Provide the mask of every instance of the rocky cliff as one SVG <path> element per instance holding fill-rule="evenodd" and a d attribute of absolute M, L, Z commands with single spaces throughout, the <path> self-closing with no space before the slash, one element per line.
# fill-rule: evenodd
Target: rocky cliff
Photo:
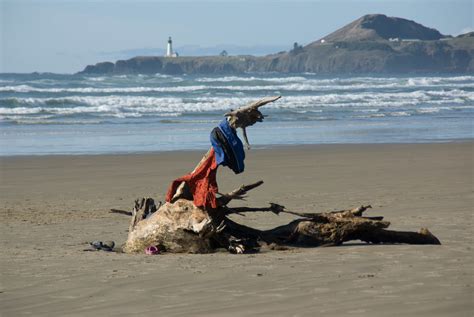
<path fill-rule="evenodd" d="M 382 73 L 474 73 L 474 37 L 469 34 L 459 36 L 455 38 L 443 35 L 438 31 L 409 20 L 378 15 L 366 15 L 321 39 L 303 47 L 297 47 L 292 50 L 262 57 L 246 56 L 218 56 L 169 58 L 148 56 L 138 57 L 127 60 L 120 60 L 115 63 L 105 62 L 87 66 L 81 73 L 90 74 L 156 73 L 173 74 L 235 74 L 249 72 L 279 72 L 288 73 L 309 72 L 325 74 Z"/>

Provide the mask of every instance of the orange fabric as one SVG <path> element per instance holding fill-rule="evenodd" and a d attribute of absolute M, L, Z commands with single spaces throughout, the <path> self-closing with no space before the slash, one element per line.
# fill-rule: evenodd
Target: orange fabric
<path fill-rule="evenodd" d="M 198 166 L 194 172 L 183 176 L 173 181 L 168 190 L 165 201 L 170 202 L 181 182 L 186 182 L 193 196 L 194 205 L 198 207 L 213 208 L 217 208 L 217 204 L 216 195 L 218 191 L 218 187 L 216 179 L 216 175 L 218 166 L 215 159 L 215 153 L 213 148 L 211 148 L 209 157 Z"/>

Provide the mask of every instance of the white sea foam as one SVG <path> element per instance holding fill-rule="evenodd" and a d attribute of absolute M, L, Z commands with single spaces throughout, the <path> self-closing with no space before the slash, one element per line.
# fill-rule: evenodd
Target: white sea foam
<path fill-rule="evenodd" d="M 223 77 L 208 77 L 198 78 L 194 81 L 201 82 L 209 83 L 216 82 L 246 82 L 253 81 L 274 82 L 278 83 L 295 82 L 303 82 L 307 80 L 307 78 L 299 76 L 291 77 L 257 77 L 253 76 L 249 77 L 227 76 Z"/>
<path fill-rule="evenodd" d="M 72 117 L 81 119 L 81 116 L 105 118 L 168 117 L 199 113 L 221 113 L 255 100 L 255 94 L 263 95 L 280 92 L 285 98 L 265 106 L 265 110 L 278 119 L 278 109 L 283 110 L 296 118 L 307 120 L 329 120 L 343 113 L 357 112 L 362 115 L 357 118 L 404 117 L 426 114 L 435 114 L 441 111 L 465 111 L 474 108 L 474 92 L 464 88 L 474 87 L 474 76 L 397 78 L 374 78 L 370 77 L 315 79 L 301 76 L 285 77 L 210 77 L 185 80 L 180 77 L 166 78 L 183 80 L 186 84 L 149 85 L 149 81 L 162 75 L 126 75 L 119 78 L 121 83 L 129 81 L 137 86 L 118 87 L 117 82 L 109 82 L 110 77 L 93 77 L 85 79 L 97 82 L 89 87 L 64 87 L 64 83 L 59 87 L 54 87 L 55 80 L 49 80 L 41 85 L 28 81 L 15 85 L 8 83 L 0 88 L 0 92 L 13 93 L 26 93 L 26 97 L 17 96 L 0 99 L 0 114 L 3 120 L 37 122 L 68 120 Z M 147 82 L 146 86 L 138 86 L 138 82 Z M 320 116 L 310 114 L 325 112 Z M 251 81 L 260 81 L 256 85 Z"/>
<path fill-rule="evenodd" d="M 399 117 L 410 116 L 411 114 L 405 111 L 399 111 L 397 112 L 389 112 L 390 116 Z"/>
<path fill-rule="evenodd" d="M 16 85 L 14 86 L 6 86 L 0 87 L 0 92 L 30 92 L 35 91 L 36 88 L 33 87 L 28 85 Z"/>
<path fill-rule="evenodd" d="M 474 81 L 474 76 L 456 76 L 454 77 L 416 77 L 407 79 L 407 84 L 410 86 L 427 86 L 440 85 L 452 83 L 459 84 L 459 82 L 470 82 Z"/>
<path fill-rule="evenodd" d="M 224 77 L 209 77 L 197 78 L 196 81 L 208 83 L 219 82 L 239 82 L 258 81 L 278 83 L 291 83 L 298 82 L 302 83 L 320 85 L 335 84 L 339 85 L 368 84 L 376 85 L 381 83 L 383 85 L 385 84 L 401 86 L 425 86 L 440 85 L 448 83 L 470 82 L 474 81 L 474 76 L 435 77 L 414 77 L 410 78 L 398 77 L 360 77 L 338 78 L 331 78 L 327 79 L 323 78 L 316 78 L 299 76 L 285 77 L 267 77 L 249 76 L 245 77 L 233 76 L 226 76 Z"/>
<path fill-rule="evenodd" d="M 432 85 L 440 82 L 440 79 L 432 78 L 409 78 L 407 82 L 408 85 L 411 86 L 421 86 Z"/>
<path fill-rule="evenodd" d="M 72 88 L 42 88 L 34 87 L 27 85 L 20 85 L 16 86 L 8 86 L 0 87 L 0 92 L 23 92 L 21 93 L 30 92 L 57 93 L 67 92 L 68 93 L 132 93 L 155 92 L 181 92 L 203 90 L 209 87 L 203 85 L 195 86 L 182 86 L 160 87 L 123 87 L 101 88 L 92 87 Z"/>
<path fill-rule="evenodd" d="M 106 79 L 106 77 L 86 77 L 87 80 L 91 81 L 95 81 L 99 82 L 107 80 Z"/>
<path fill-rule="evenodd" d="M 188 113 L 225 111 L 236 108 L 248 102 L 253 101 L 254 97 L 205 97 L 189 98 L 109 95 L 111 96 L 85 96 L 77 95 L 68 97 L 48 98 L 12 98 L 0 99 L 0 105 L 15 105 L 13 106 L 0 107 L 0 114 L 7 115 L 20 114 L 27 115 L 43 113 L 67 114 L 82 113 L 107 113 L 116 115 L 122 113 L 154 114 L 169 113 Z M 474 92 L 468 92 L 460 90 L 452 90 L 443 92 L 423 91 L 418 91 L 398 93 L 358 93 L 290 96 L 283 98 L 277 102 L 267 105 L 265 109 L 294 109 L 300 111 L 320 111 L 325 108 L 350 108 L 356 111 L 367 112 L 383 108 L 390 108 L 415 107 L 421 104 L 425 108 L 444 105 L 452 107 L 456 105 L 472 107 L 471 101 L 474 97 Z"/>
<path fill-rule="evenodd" d="M 4 86 L 0 87 L 0 92 L 15 92 L 26 93 L 30 92 L 53 93 L 79 93 L 83 94 L 120 93 L 173 92 L 187 92 L 219 90 L 223 90 L 235 92 L 248 91 L 318 91 L 322 92 L 340 90 L 346 91 L 357 90 L 397 89 L 423 87 L 452 88 L 456 89 L 465 88 L 474 88 L 474 76 L 444 77 L 419 77 L 406 79 L 402 78 L 373 78 L 369 77 L 347 78 L 317 79 L 308 79 L 304 77 L 276 77 L 272 78 L 258 77 L 240 77 L 230 76 L 217 78 L 209 77 L 196 79 L 193 81 L 203 83 L 202 85 L 184 85 L 176 83 L 172 86 L 165 86 L 157 84 L 153 86 L 101 87 L 40 87 L 23 84 Z M 107 77 L 91 77 L 87 79 L 102 82 Z M 262 81 L 259 85 L 250 84 L 250 81 Z M 225 83 L 244 83 L 242 84 L 231 84 L 215 85 L 220 82 Z M 172 77 L 178 81 L 184 81 L 178 77 Z"/>
<path fill-rule="evenodd" d="M 425 114 L 432 113 L 437 113 L 441 111 L 440 107 L 425 107 L 415 110 L 419 113 Z"/>
<path fill-rule="evenodd" d="M 0 108 L 0 114 L 4 115 L 13 114 L 20 115 L 31 114 L 35 114 L 39 113 L 43 111 L 43 108 L 41 107 L 17 107 L 13 108 Z"/>
<path fill-rule="evenodd" d="M 355 112 L 370 113 L 377 112 L 381 109 L 374 108 L 376 109 L 356 109 L 352 110 Z"/>
<path fill-rule="evenodd" d="M 365 115 L 361 115 L 353 116 L 353 118 L 367 119 L 368 118 L 381 118 L 386 117 L 386 115 L 382 113 L 374 113 L 376 114 Z"/>

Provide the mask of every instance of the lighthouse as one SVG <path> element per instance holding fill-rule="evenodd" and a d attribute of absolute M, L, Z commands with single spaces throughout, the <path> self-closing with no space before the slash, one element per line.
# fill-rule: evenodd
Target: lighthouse
<path fill-rule="evenodd" d="M 171 36 L 170 36 L 167 43 L 167 48 L 166 52 L 165 57 L 177 57 L 178 55 L 178 53 L 177 52 L 173 52 L 172 44 L 172 40 Z"/>
<path fill-rule="evenodd" d="M 167 47 L 166 55 L 164 56 L 168 57 L 172 57 L 173 52 L 172 47 L 172 40 L 171 35 L 168 40 Z"/>

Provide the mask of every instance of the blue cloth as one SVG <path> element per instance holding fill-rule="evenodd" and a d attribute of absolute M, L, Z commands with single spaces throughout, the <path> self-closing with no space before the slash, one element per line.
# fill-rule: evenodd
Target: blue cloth
<path fill-rule="evenodd" d="M 236 131 L 230 126 L 228 121 L 224 118 L 219 124 L 211 133 L 210 140 L 215 152 L 216 162 L 219 165 L 227 166 L 233 170 L 237 174 L 238 174 L 244 171 L 244 164 L 245 154 L 242 142 L 237 135 Z"/>

